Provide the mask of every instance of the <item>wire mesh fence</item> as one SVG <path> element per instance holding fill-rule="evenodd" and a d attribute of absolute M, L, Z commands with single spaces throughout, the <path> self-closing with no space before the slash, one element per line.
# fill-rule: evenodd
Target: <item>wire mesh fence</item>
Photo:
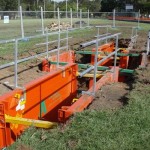
<path fill-rule="evenodd" d="M 67 11 L 59 11 L 60 20 L 58 16 L 58 11 L 10 11 L 0 12 L 0 40 L 16 38 L 22 37 L 26 37 L 31 35 L 42 34 L 44 33 L 46 28 L 50 29 L 50 31 L 53 31 L 59 29 L 58 25 L 59 21 L 62 29 L 71 27 L 75 28 L 79 28 L 91 25 L 109 25 L 117 27 L 118 26 L 131 26 L 131 27 L 135 26 L 139 26 L 139 13 L 137 12 L 124 13 L 120 12 L 90 12 L 88 11 L 83 13 L 81 9 L 78 13 L 76 12 L 72 12 L 71 8 L 70 11 L 66 12 Z M 4 18 L 8 16 L 7 20 Z"/>

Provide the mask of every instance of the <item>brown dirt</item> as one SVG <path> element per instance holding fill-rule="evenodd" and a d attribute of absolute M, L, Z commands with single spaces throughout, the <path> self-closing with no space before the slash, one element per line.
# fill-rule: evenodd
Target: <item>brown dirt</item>
<path fill-rule="evenodd" d="M 47 72 L 43 72 L 39 70 L 38 65 L 38 64 L 42 62 L 38 60 L 36 61 L 35 61 L 28 63 L 19 64 L 18 67 L 18 86 L 22 86 L 39 77 L 45 74 L 47 74 Z M 0 78 L 1 76 L 0 81 L 0 95 L 7 93 L 8 91 L 12 91 L 13 87 L 11 89 L 11 86 L 7 86 L 3 83 L 8 82 L 9 82 L 9 85 L 14 85 L 14 67 L 13 66 L 3 69 L 0 70 Z"/>
<path fill-rule="evenodd" d="M 126 104 L 127 104 L 127 101 L 125 97 L 129 91 L 129 88 L 127 84 L 118 82 L 118 83 L 109 84 L 104 86 L 99 90 L 97 91 L 96 96 L 93 102 L 92 103 L 89 107 L 90 111 L 92 109 L 96 110 L 103 109 L 109 109 L 113 110 L 121 107 Z"/>

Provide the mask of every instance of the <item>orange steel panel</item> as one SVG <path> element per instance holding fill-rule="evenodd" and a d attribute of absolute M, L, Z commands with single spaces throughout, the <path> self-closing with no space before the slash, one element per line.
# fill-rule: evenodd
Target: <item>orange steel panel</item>
<path fill-rule="evenodd" d="M 67 108 L 68 107 L 62 107 L 62 109 L 59 109 L 59 113 L 58 111 L 59 116 L 59 120 L 60 122 L 64 122 L 73 114 L 77 112 L 81 112 L 82 111 L 93 101 L 94 97 L 89 95 L 84 94 L 84 95 L 81 96 L 74 104 Z M 113 76 L 114 76 L 113 73 L 109 72 L 107 72 L 102 78 L 97 81 L 96 86 L 96 92 L 99 89 L 105 84 L 109 82 L 110 82 L 114 81 Z M 115 71 L 116 73 L 115 78 L 115 82 L 117 79 L 119 71 L 119 67 L 114 68 L 116 69 Z M 88 91 L 88 92 L 92 92 L 93 87 L 91 87 Z M 112 71 L 115 69 L 113 68 L 110 70 Z"/>
<path fill-rule="evenodd" d="M 127 69 L 128 66 L 129 56 L 122 56 L 121 58 L 120 56 L 120 61 L 119 66 L 120 68 Z M 130 52 L 126 50 L 125 50 L 121 52 L 127 54 Z"/>
<path fill-rule="evenodd" d="M 52 71 L 46 75 L 43 76 L 36 80 L 35 80 L 24 86 L 25 90 L 18 89 L 8 93 L 3 96 L 0 97 L 0 104 L 3 104 L 5 107 L 5 114 L 15 117 L 15 116 L 33 119 L 46 119 L 50 121 L 54 121 L 52 120 L 58 121 L 58 109 L 59 109 L 64 105 L 70 105 L 72 100 L 76 95 L 77 87 L 76 73 L 78 69 L 76 64 L 69 64 L 61 68 L 57 69 L 59 70 Z M 0 145 L 6 145 L 4 146 L 10 145 L 22 132 L 22 131 L 27 127 L 22 125 L 10 124 L 10 128 L 8 123 L 8 129 L 11 129 L 11 134 L 10 136 L 8 131 L 5 132 L 8 138 L 8 142 L 7 145 L 5 143 Z M 2 132 L 0 132 L 0 136 L 4 137 Z M 0 143 L 5 142 L 3 139 Z"/>
<path fill-rule="evenodd" d="M 107 52 L 105 53 L 109 52 L 113 52 L 114 50 L 114 43 L 112 42 L 110 43 L 108 43 L 103 45 L 98 48 L 99 53 L 100 52 L 105 52 L 103 53 Z M 109 58 L 102 63 L 101 62 L 100 66 L 106 65 L 104 66 L 111 66 L 112 64 L 112 62 L 111 58 Z M 93 53 L 91 56 L 91 64 L 94 64 L 95 55 Z M 95 48 L 91 50 L 94 52 L 97 50 Z M 98 62 L 99 61 L 103 58 L 98 58 Z M 104 56 L 104 54 L 102 55 L 103 54 L 99 54 L 100 56 Z"/>
<path fill-rule="evenodd" d="M 75 56 L 74 51 L 71 50 L 66 52 L 61 53 L 59 57 L 59 61 L 62 62 L 74 63 L 75 61 Z M 57 61 L 57 55 L 53 56 L 50 60 L 51 61 Z M 56 69 L 56 65 L 51 64 L 50 66 L 50 70 L 52 70 Z"/>

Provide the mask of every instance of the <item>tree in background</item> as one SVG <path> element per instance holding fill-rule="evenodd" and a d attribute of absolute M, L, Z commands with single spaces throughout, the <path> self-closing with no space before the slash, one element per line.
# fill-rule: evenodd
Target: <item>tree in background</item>
<path fill-rule="evenodd" d="M 119 1 L 115 0 L 102 0 L 101 5 L 101 11 L 104 12 L 113 12 L 111 11 L 117 7 L 117 2 Z"/>
<path fill-rule="evenodd" d="M 18 0 L 0 0 L 0 10 L 5 11 L 11 11 L 19 9 L 18 8 Z"/>
<path fill-rule="evenodd" d="M 125 10 L 125 5 L 128 4 L 132 4 L 134 8 L 134 11 L 139 11 L 139 8 L 143 14 L 145 12 L 150 13 L 150 0 L 102 0 L 101 5 L 101 11 L 104 12 L 112 12 L 114 8 L 115 9 L 119 11 L 124 10 Z"/>
<path fill-rule="evenodd" d="M 79 5 L 79 9 L 82 9 L 82 11 L 87 11 L 89 8 L 89 11 L 94 12 L 99 12 L 101 8 L 101 0 L 78 0 Z M 76 11 L 77 9 L 77 0 L 68 0 L 68 9 L 69 11 L 71 7 L 73 11 Z M 66 9 L 66 3 L 64 0 L 62 3 L 61 1 L 59 5 L 60 9 L 60 10 L 65 11 Z"/>

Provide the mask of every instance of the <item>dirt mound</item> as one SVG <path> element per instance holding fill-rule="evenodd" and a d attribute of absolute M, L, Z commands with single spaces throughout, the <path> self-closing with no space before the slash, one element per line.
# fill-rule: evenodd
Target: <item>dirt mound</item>
<path fill-rule="evenodd" d="M 128 48 L 129 44 L 131 40 L 129 39 L 125 39 L 121 38 L 123 39 L 119 39 L 118 43 L 118 47 L 123 48 Z"/>

